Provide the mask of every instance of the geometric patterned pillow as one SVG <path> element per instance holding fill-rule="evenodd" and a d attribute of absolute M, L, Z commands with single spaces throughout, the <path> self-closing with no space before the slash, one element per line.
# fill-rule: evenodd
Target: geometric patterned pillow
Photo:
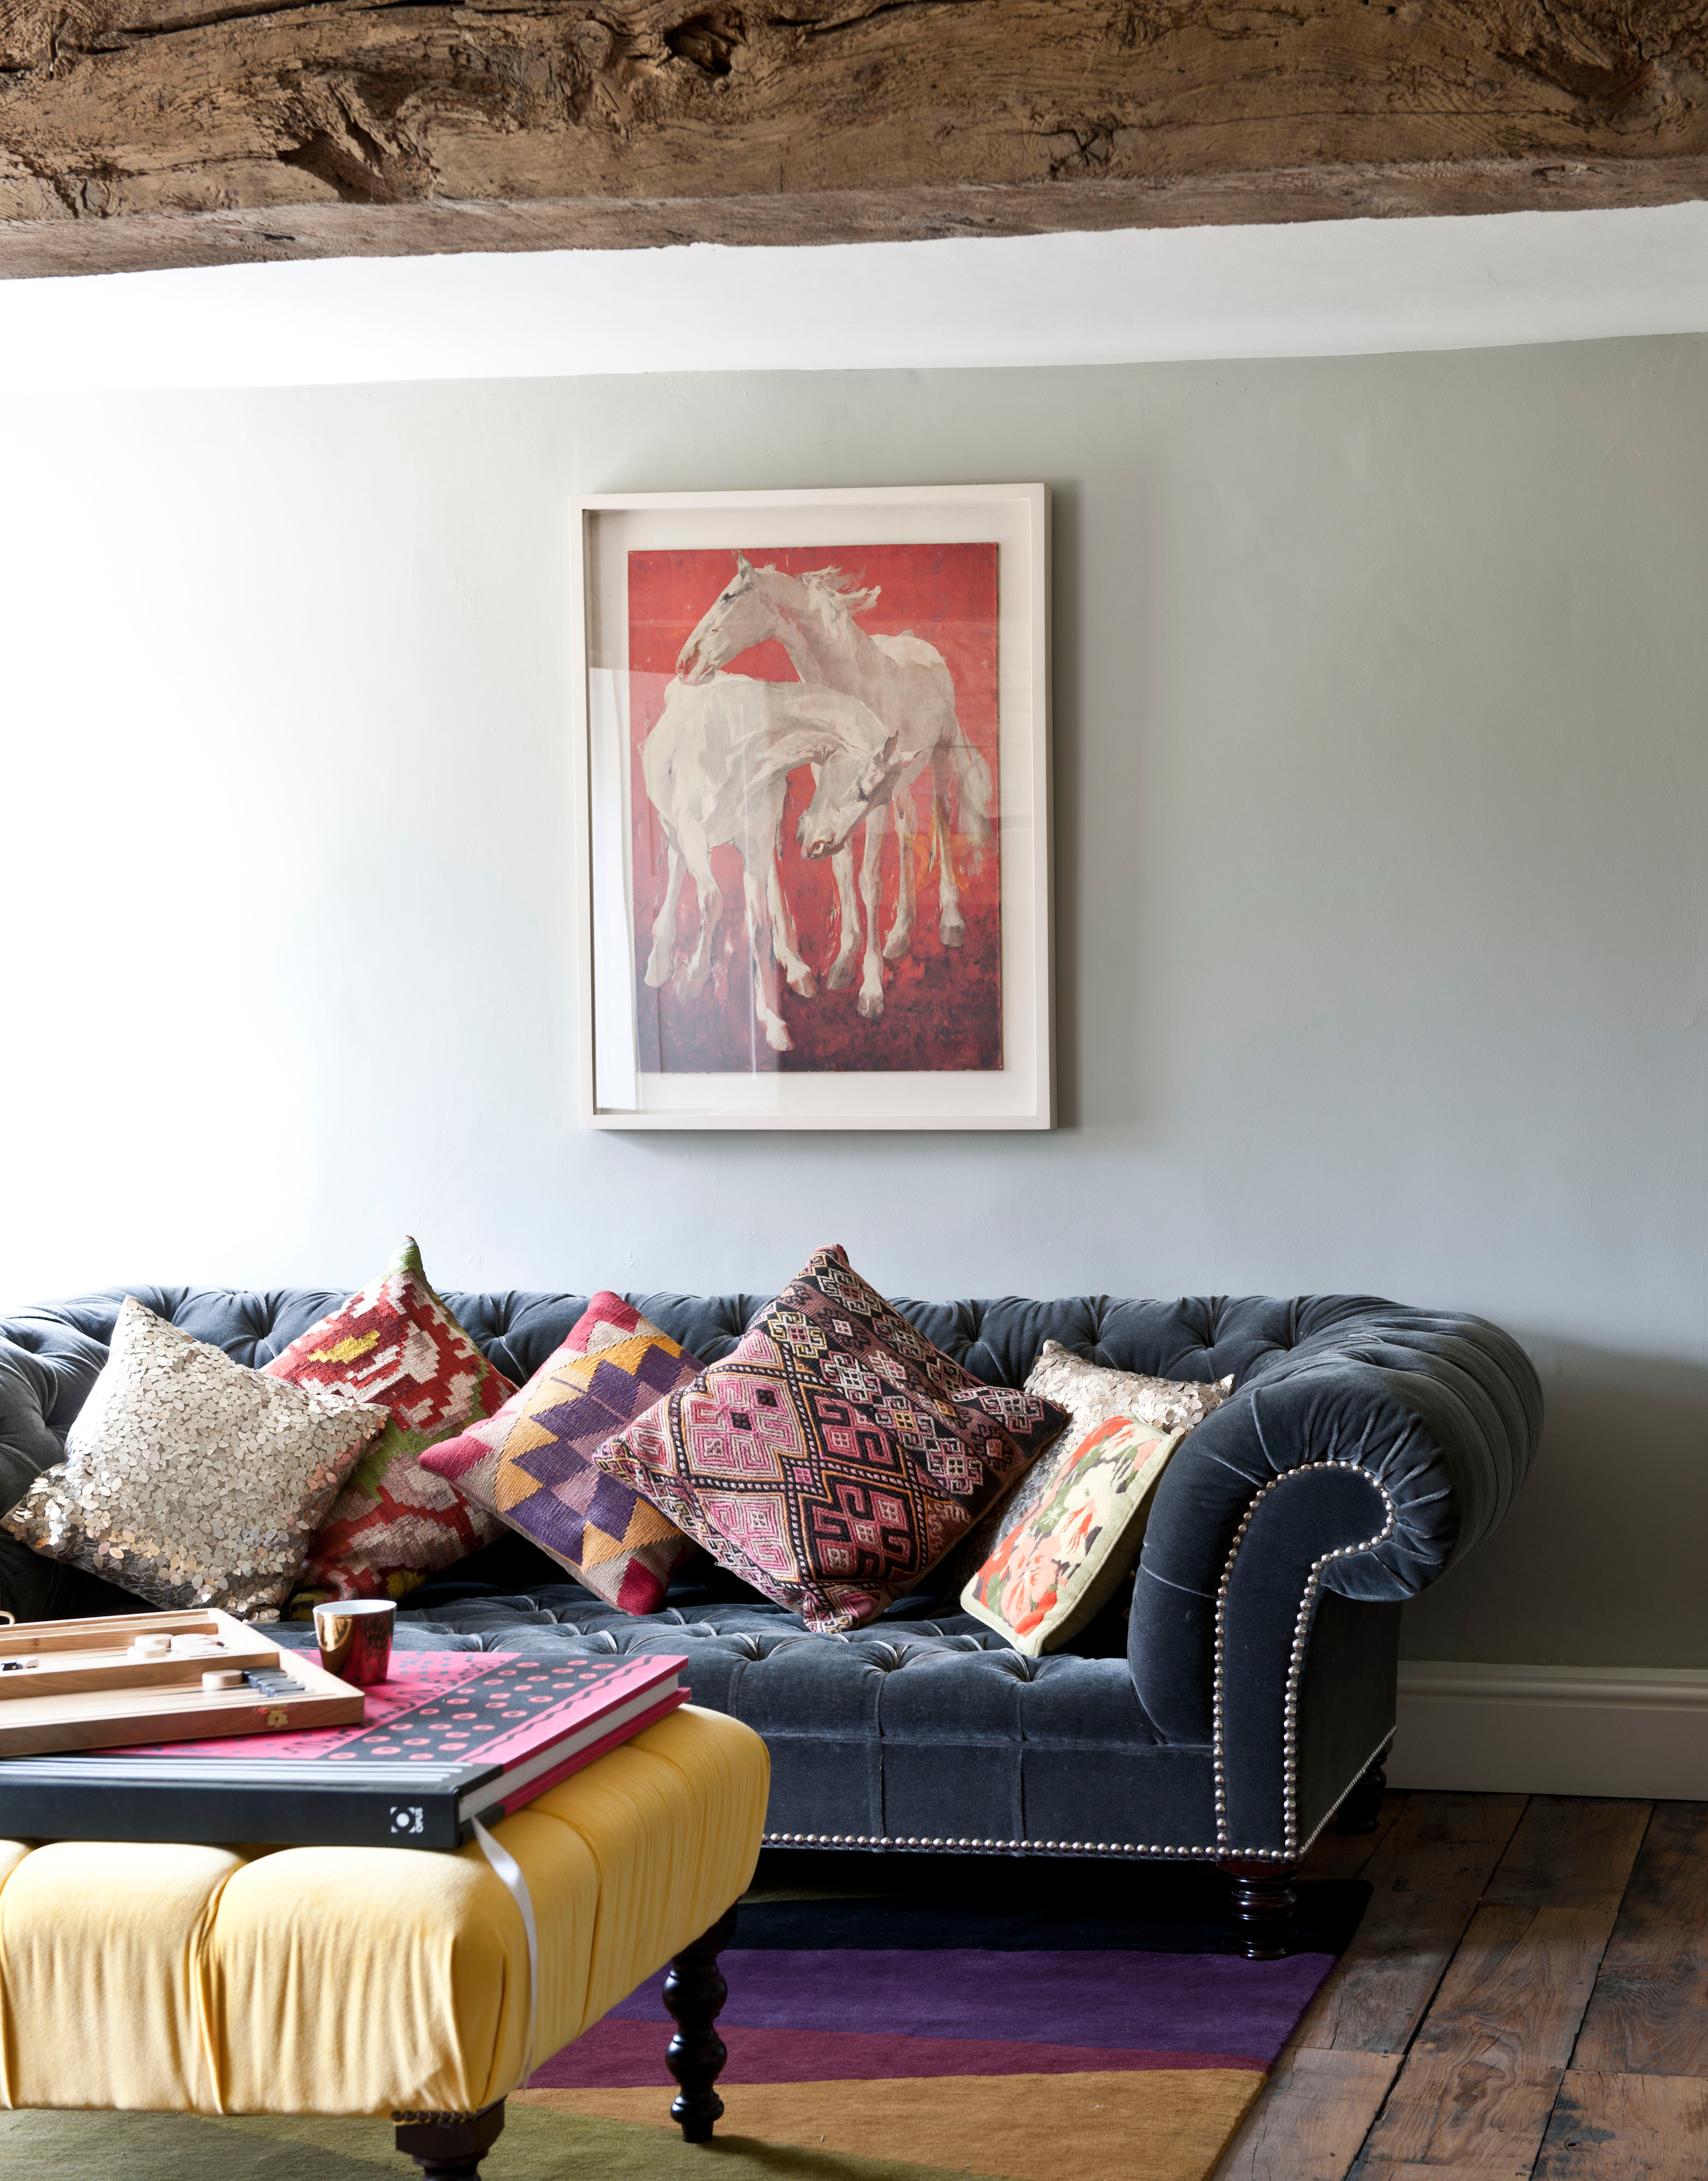
<path fill-rule="evenodd" d="M 624 1611 L 641 1615 L 659 1609 L 677 1566 L 694 1549 L 689 1539 L 643 1496 L 592 1464 L 593 1450 L 677 1388 L 694 1382 L 699 1362 L 620 1298 L 608 1292 L 597 1295 L 568 1337 L 523 1389 L 489 1416 L 423 1455 L 423 1467 L 450 1483 L 473 1505 L 536 1543 L 589 1589 Z"/>
<path fill-rule="evenodd" d="M 516 1389 L 489 1362 L 428 1284 L 414 1237 L 405 1236 L 380 1277 L 305 1333 L 263 1368 L 268 1376 L 305 1387 L 342 1388 L 356 1399 L 387 1408 L 391 1421 L 359 1459 L 311 1544 L 292 1609 L 296 1615 L 324 1598 L 403 1596 L 434 1572 L 502 1535 L 502 1526 L 422 1466 L 424 1449 L 490 1412 Z"/>
<path fill-rule="evenodd" d="M 823 1249 L 757 1319 L 729 1356 L 662 1400 L 597 1451 L 599 1467 L 645 1496 L 719 1561 L 822 1633 L 837 1633 L 873 1619 L 942 1558 L 1066 1422 L 1066 1412 L 1036 1394 L 982 1383 L 929 1342 L 849 1267 L 845 1251 Z"/>

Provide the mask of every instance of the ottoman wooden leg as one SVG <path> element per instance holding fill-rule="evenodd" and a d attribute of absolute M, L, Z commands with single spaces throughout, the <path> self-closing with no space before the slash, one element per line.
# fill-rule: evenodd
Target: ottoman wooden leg
<path fill-rule="evenodd" d="M 662 1992 L 666 2007 L 677 2026 L 666 2051 L 666 2063 L 680 2090 L 670 2109 L 688 2143 L 707 2142 L 725 2107 L 714 2086 L 728 2056 L 715 2023 L 727 1996 L 727 1985 L 717 1965 L 716 1955 L 732 1941 L 737 1923 L 733 1906 L 708 1932 L 674 1957 Z"/>
<path fill-rule="evenodd" d="M 395 2133 L 396 2149 L 416 2161 L 424 2181 L 476 2181 L 483 2158 L 502 2131 L 505 2124 L 505 2106 L 501 2101 L 467 2119 L 415 2121 L 398 2125 Z"/>

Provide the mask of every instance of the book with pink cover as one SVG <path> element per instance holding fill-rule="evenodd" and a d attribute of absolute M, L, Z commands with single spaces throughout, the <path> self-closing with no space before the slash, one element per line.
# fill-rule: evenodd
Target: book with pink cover
<path fill-rule="evenodd" d="M 348 1726 L 257 1735 L 232 1741 L 179 1742 L 75 1756 L 0 1762 L 0 1830 L 34 1836 L 452 1847 L 470 1836 L 475 1819 L 494 1824 L 688 1700 L 678 1677 L 688 1659 L 678 1654 L 548 1663 L 499 1653 L 407 1653 L 394 1656 L 390 1679 L 366 1690 L 368 1718 Z"/>

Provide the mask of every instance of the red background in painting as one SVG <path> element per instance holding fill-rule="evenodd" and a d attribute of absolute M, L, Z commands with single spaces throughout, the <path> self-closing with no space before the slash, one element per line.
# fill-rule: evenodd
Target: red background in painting
<path fill-rule="evenodd" d="M 782 833 L 781 881 L 798 926 L 801 952 L 821 984 L 816 997 L 804 1000 L 777 980 L 794 1051 L 773 1053 L 755 1018 L 738 852 L 715 849 L 712 866 L 725 897 L 711 978 L 697 1001 L 682 1002 L 669 986 L 654 992 L 643 981 L 654 919 L 666 889 L 666 847 L 641 774 L 640 749 L 660 715 L 683 643 L 734 572 L 733 553 L 725 549 L 635 552 L 628 555 L 631 752 L 638 1060 L 643 1071 L 674 1073 L 998 1069 L 1002 1065 L 998 766 L 998 547 L 992 543 L 749 549 L 749 560 L 797 575 L 835 566 L 863 588 L 881 586 L 881 599 L 856 620 L 871 634 L 911 632 L 937 648 L 953 680 L 959 721 L 992 770 L 992 837 L 976 875 L 958 842 L 955 868 L 966 932 L 959 950 L 940 944 L 936 872 L 928 870 L 927 771 L 915 786 L 915 922 L 909 955 L 885 967 L 886 1012 L 876 1024 L 858 1016 L 859 968 L 848 987 L 832 992 L 821 981 L 837 951 L 838 912 L 831 864 L 802 857 L 795 828 L 813 788 L 805 767 L 792 776 Z M 731 660 L 724 671 L 777 682 L 798 679 L 783 648 L 770 640 Z M 882 853 L 880 944 L 891 927 L 898 883 L 896 835 L 888 829 Z M 692 952 L 699 919 L 692 877 L 683 881 L 677 923 L 678 961 Z M 862 834 L 855 831 L 856 874 Z"/>

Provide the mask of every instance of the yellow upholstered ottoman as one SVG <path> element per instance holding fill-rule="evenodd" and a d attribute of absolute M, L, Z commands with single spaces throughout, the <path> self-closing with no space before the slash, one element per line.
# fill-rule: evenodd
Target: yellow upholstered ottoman
<path fill-rule="evenodd" d="M 524 1877 L 537 1935 L 537 1996 L 522 1908 L 473 1842 L 454 1852 L 370 1847 L 254 1848 L 80 1841 L 0 1842 L 0 2093 L 6 2106 L 233 2114 L 392 2115 L 400 2143 L 431 2176 L 471 2176 L 503 2125 L 503 2101 L 538 2062 L 582 2034 L 668 1960 L 677 1962 L 666 1998 L 678 2024 L 666 2062 L 682 2088 L 672 2110 L 691 2140 L 704 2140 L 722 2107 L 712 2087 L 724 2053 L 713 2024 L 724 1991 L 714 1959 L 755 1867 L 764 1825 L 770 1766 L 763 1742 L 739 1722 L 688 1706 L 655 1725 L 497 1825 L 493 1836 Z"/>

